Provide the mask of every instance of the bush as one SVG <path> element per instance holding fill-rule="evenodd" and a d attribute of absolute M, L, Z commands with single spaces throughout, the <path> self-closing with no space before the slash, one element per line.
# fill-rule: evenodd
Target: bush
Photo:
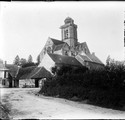
<path fill-rule="evenodd" d="M 60 68 L 61 69 L 53 68 L 55 75 L 51 80 L 46 81 L 42 89 L 41 88 L 41 93 L 44 93 L 45 95 L 54 96 L 58 95 L 60 97 L 69 99 L 75 96 L 82 100 L 88 99 L 86 100 L 88 100 L 93 104 L 99 105 L 107 107 L 117 108 L 121 107 L 125 105 L 125 66 L 122 64 L 118 64 L 120 65 L 110 63 L 107 67 L 106 65 L 105 68 L 101 70 L 88 70 L 85 68 L 74 68 L 62 66 L 64 67 Z"/>
<path fill-rule="evenodd" d="M 35 66 L 37 65 L 33 62 L 29 63 L 26 63 L 22 65 L 22 68 L 31 67 L 31 66 Z"/>

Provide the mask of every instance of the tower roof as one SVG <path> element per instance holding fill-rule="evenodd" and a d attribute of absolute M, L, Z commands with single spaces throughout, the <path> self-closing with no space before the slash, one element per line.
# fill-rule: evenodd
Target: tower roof
<path fill-rule="evenodd" d="M 70 17 L 68 17 L 64 20 L 65 24 L 70 23 L 74 23 L 74 20 Z"/>

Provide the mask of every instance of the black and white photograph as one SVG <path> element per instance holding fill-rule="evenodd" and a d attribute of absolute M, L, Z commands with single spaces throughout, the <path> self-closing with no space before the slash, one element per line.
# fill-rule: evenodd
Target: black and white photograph
<path fill-rule="evenodd" d="M 63 1 L 47 2 L 23 2 L 0 2 L 0 101 L 0 118 L 10 120 L 14 119 L 18 120 L 27 119 L 102 119 L 125 119 L 125 2 L 116 1 L 112 2 L 96 1 L 97 2 L 89 1 L 81 1 L 77 2 L 73 1 L 67 2 Z"/>

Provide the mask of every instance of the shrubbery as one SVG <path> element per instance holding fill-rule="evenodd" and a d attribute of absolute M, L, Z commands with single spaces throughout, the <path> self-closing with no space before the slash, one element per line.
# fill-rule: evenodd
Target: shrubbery
<path fill-rule="evenodd" d="M 110 62 L 112 63 L 106 65 L 104 69 L 100 70 L 89 70 L 86 68 L 73 68 L 64 66 L 59 69 L 56 68 L 58 67 L 52 68 L 52 72 L 56 75 L 50 80 L 45 81 L 44 86 L 41 88 L 40 93 L 51 96 L 58 96 L 60 97 L 69 99 L 73 97 L 74 96 L 78 97 L 81 100 L 86 100 L 86 99 L 90 101 L 90 103 L 107 107 L 117 108 L 122 107 L 125 105 L 125 66 L 122 64 L 118 64 L 114 63 Z"/>

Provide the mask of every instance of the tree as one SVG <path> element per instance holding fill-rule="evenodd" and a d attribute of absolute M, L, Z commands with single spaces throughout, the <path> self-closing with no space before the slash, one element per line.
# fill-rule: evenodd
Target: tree
<path fill-rule="evenodd" d="M 38 55 L 37 58 L 37 65 L 39 65 L 40 61 L 40 55 Z"/>
<path fill-rule="evenodd" d="M 31 67 L 31 66 L 35 66 L 37 65 L 33 62 L 31 63 L 26 63 L 22 65 L 22 68 Z"/>
<path fill-rule="evenodd" d="M 13 63 L 15 65 L 20 65 L 20 59 L 18 55 L 15 57 L 15 59 Z"/>
<path fill-rule="evenodd" d="M 22 66 L 27 63 L 26 59 L 22 58 L 20 60 L 20 65 Z"/>
<path fill-rule="evenodd" d="M 29 55 L 28 60 L 27 62 L 30 63 L 32 63 L 33 60 L 31 55 Z"/>
<path fill-rule="evenodd" d="M 109 55 L 106 60 L 106 66 L 109 66 L 111 61 L 110 55 Z"/>
<path fill-rule="evenodd" d="M 51 68 L 52 73 L 55 75 L 56 75 L 57 71 L 57 66 L 55 66 Z"/>

